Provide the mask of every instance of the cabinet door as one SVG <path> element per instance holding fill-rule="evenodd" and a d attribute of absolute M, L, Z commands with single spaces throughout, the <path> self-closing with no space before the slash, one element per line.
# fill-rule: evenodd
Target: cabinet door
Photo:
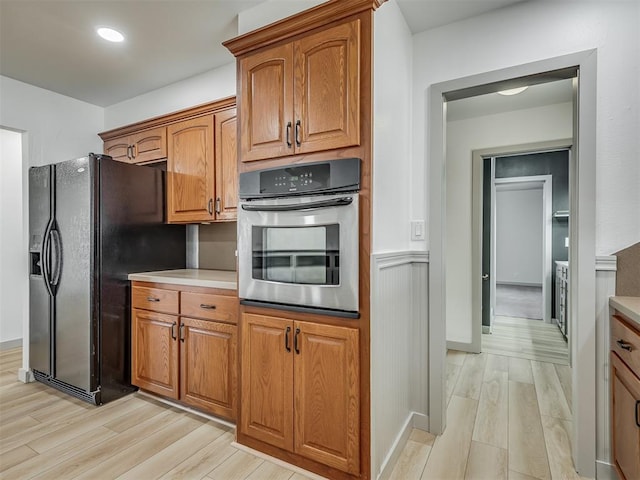
<path fill-rule="evenodd" d="M 177 340 L 178 328 L 176 316 L 141 310 L 132 309 L 132 383 L 141 388 L 174 399 L 178 399 L 178 344 Z"/>
<path fill-rule="evenodd" d="M 186 222 L 209 221 L 214 219 L 214 202 L 213 198 L 214 182 L 213 114 L 173 124 L 167 127 L 168 152 L 167 175 L 167 194 L 168 222 Z"/>
<path fill-rule="evenodd" d="M 181 392 L 180 399 L 185 403 L 224 417 L 235 420 L 236 416 L 237 360 L 237 327 L 233 325 L 181 317 L 180 322 L 180 338 Z"/>
<path fill-rule="evenodd" d="M 237 127 L 236 108 L 215 114 L 215 129 L 216 195 L 216 220 L 232 220 L 237 218 L 238 189 L 237 146 Z"/>
<path fill-rule="evenodd" d="M 622 480 L 640 479 L 640 423 L 640 380 L 619 358 L 615 353 L 611 353 L 612 403 L 611 401 L 613 453 L 614 464 Z"/>
<path fill-rule="evenodd" d="M 130 136 L 130 143 L 132 147 L 133 159 L 133 163 L 143 163 L 161 160 L 167 157 L 167 149 L 166 126 L 147 130 Z"/>
<path fill-rule="evenodd" d="M 243 162 L 293 155 L 293 51 L 292 44 L 285 44 L 241 59 L 239 69 L 241 91 L 239 92 L 241 129 L 243 133 L 240 138 L 240 157 Z"/>
<path fill-rule="evenodd" d="M 130 151 L 129 137 L 127 136 L 112 139 L 104 142 L 103 149 L 105 154 L 111 156 L 115 160 L 124 162 L 128 163 L 132 163 L 133 160 L 129 157 Z"/>
<path fill-rule="evenodd" d="M 242 433 L 267 443 L 289 451 L 293 451 L 293 374 L 292 335 L 293 322 L 277 318 L 243 313 L 241 324 L 242 351 L 241 358 L 241 404 L 240 427 Z"/>
<path fill-rule="evenodd" d="M 294 130 L 296 154 L 360 145 L 360 74 L 359 70 L 360 46 L 360 20 L 354 20 L 303 38 L 295 43 L 295 123 Z"/>
<path fill-rule="evenodd" d="M 294 336 L 294 357 L 295 452 L 322 463 L 353 474 L 359 473 L 359 445 L 360 429 L 359 418 L 360 414 L 359 401 L 359 333 L 357 329 L 310 323 L 296 322 Z"/>

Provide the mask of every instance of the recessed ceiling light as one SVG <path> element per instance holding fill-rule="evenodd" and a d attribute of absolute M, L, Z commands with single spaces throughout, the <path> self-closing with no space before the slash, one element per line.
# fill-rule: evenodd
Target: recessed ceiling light
<path fill-rule="evenodd" d="M 113 42 L 124 42 L 124 36 L 119 32 L 113 29 L 106 27 L 101 27 L 96 29 L 99 36 L 108 41 Z"/>
<path fill-rule="evenodd" d="M 496 92 L 498 93 L 498 94 L 506 96 L 510 96 L 518 94 L 523 92 L 529 87 L 527 86 L 522 86 L 524 87 L 520 87 L 501 91 Z"/>

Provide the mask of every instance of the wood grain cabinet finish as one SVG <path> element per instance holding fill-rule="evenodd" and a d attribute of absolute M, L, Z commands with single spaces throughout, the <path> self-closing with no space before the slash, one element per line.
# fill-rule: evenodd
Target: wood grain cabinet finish
<path fill-rule="evenodd" d="M 132 312 L 132 384 L 144 389 L 172 399 L 178 399 L 179 394 L 178 373 L 178 346 L 177 342 L 178 328 L 178 317 L 174 315 L 168 315 L 156 312 L 142 310 L 134 308 Z"/>
<path fill-rule="evenodd" d="M 613 462 L 620 480 L 640 479 L 640 369 L 634 366 L 640 343 L 640 332 L 631 326 L 631 321 L 627 324 L 622 316 L 616 315 L 611 318 L 611 330 L 612 350 L 610 355 L 611 361 L 611 418 Z"/>
<path fill-rule="evenodd" d="M 357 19 L 307 35 L 296 41 L 283 44 L 242 58 L 239 62 L 241 95 L 240 99 L 241 136 L 240 155 L 243 162 L 349 147 L 360 144 L 360 20 Z"/>
<path fill-rule="evenodd" d="M 108 140 L 104 142 L 104 153 L 119 161 L 138 164 L 143 163 L 150 163 L 166 159 L 167 155 L 167 131 L 166 127 L 157 127 L 159 128 L 148 129 L 132 134 Z"/>
<path fill-rule="evenodd" d="M 229 294 L 209 293 L 204 289 L 190 291 L 172 287 L 161 288 L 145 286 L 149 284 L 134 282 L 132 289 L 132 383 L 143 389 L 197 408 L 206 412 L 233 420 L 237 418 L 237 320 L 238 300 L 235 290 Z M 153 310 L 155 309 L 176 311 L 171 315 Z M 160 302 L 150 302 L 147 298 L 160 298 Z M 211 309 L 211 305 L 221 307 Z"/>
<path fill-rule="evenodd" d="M 244 313 L 242 319 L 241 396 L 242 400 L 240 429 L 242 433 L 269 444 L 352 474 L 358 474 L 360 470 L 359 459 L 360 416 L 359 397 L 359 353 L 357 329 Z"/>
<path fill-rule="evenodd" d="M 214 219 L 214 192 L 215 180 L 214 171 L 215 167 L 214 158 L 214 120 L 213 115 L 207 115 L 198 118 L 187 120 L 170 125 L 167 129 L 168 141 L 167 186 L 167 222 L 177 222 L 181 223 L 199 221 L 209 221 Z"/>
<path fill-rule="evenodd" d="M 234 108 L 215 114 L 215 168 L 216 176 L 215 193 L 216 197 L 215 204 L 215 220 L 233 220 L 237 219 L 238 187 L 237 146 L 237 118 L 236 109 Z"/>

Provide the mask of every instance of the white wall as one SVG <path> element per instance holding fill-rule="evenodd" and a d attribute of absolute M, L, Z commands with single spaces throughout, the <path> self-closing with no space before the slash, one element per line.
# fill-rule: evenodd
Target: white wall
<path fill-rule="evenodd" d="M 383 4 L 374 15 L 374 39 L 373 114 L 374 118 L 373 133 L 373 239 L 372 252 L 378 252 L 408 249 L 410 244 L 410 224 L 411 130 L 410 126 L 412 103 L 411 81 L 412 77 L 412 45 L 411 34 L 395 0 L 391 0 Z"/>
<path fill-rule="evenodd" d="M 230 63 L 221 67 L 133 98 L 105 108 L 104 121 L 104 128 L 98 131 L 108 130 L 169 113 L 235 95 L 236 91 L 236 62 L 230 58 Z"/>
<path fill-rule="evenodd" d="M 429 85 L 494 70 L 596 48 L 598 68 L 596 196 L 596 254 L 609 254 L 636 242 L 640 236 L 640 195 L 640 164 L 638 160 L 640 123 L 638 106 L 640 91 L 638 64 L 640 56 L 638 20 L 640 13 L 640 3 L 632 1 L 610 1 L 606 2 L 527 2 L 414 35 L 414 88 L 412 194 L 414 217 L 425 216 L 428 194 L 424 186 L 427 172 L 425 142 L 427 130 L 426 91 Z M 427 248 L 426 242 L 418 242 L 415 248 Z"/>
<path fill-rule="evenodd" d="M 538 188 L 516 189 L 497 189 L 496 194 L 496 282 L 500 283 L 532 285 L 542 285 L 543 277 L 543 190 L 541 184 Z"/>
<path fill-rule="evenodd" d="M 0 128 L 0 224 L 2 232 L 15 232 L 19 234 L 0 234 L 0 344 L 17 340 L 22 338 L 23 330 L 22 321 L 23 291 L 20 283 L 16 283 L 15 278 L 21 276 L 26 266 L 23 255 L 18 254 L 24 250 L 20 233 L 23 229 L 22 200 L 22 134 Z"/>
<path fill-rule="evenodd" d="M 472 205 L 471 191 L 472 179 L 471 161 L 473 150 L 563 139 L 572 137 L 572 103 L 565 103 L 447 122 L 446 188 L 447 202 L 447 247 L 446 260 L 447 270 L 446 281 L 447 341 L 470 343 L 472 335 L 472 281 L 471 277 L 472 247 L 471 227 Z"/>

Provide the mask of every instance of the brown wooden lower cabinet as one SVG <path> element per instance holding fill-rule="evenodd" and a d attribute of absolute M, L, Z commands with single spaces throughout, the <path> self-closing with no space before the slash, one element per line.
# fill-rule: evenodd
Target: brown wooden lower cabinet
<path fill-rule="evenodd" d="M 353 328 L 299 321 L 284 318 L 244 313 L 241 320 L 242 351 L 241 366 L 241 396 L 242 400 L 239 429 L 240 433 L 347 473 L 358 474 L 360 470 L 359 460 L 360 416 L 359 393 L 359 331 Z"/>
<path fill-rule="evenodd" d="M 237 296 L 233 295 L 221 295 L 199 292 L 183 292 L 134 284 L 132 295 L 133 302 L 132 317 L 132 383 L 142 389 L 172 399 L 215 415 L 235 420 L 237 413 L 237 325 L 225 321 L 237 322 Z M 174 303 L 162 303 L 162 299 L 170 298 L 173 294 L 185 297 Z M 158 309 L 175 310 L 174 314 L 162 313 L 151 310 L 156 304 Z M 221 306 L 219 316 L 224 322 L 216 321 L 217 304 Z M 201 309 L 201 314 L 192 303 L 193 298 L 199 300 L 197 307 Z M 189 317 L 180 315 L 188 311 Z M 198 314 L 203 318 L 192 318 Z"/>
<path fill-rule="evenodd" d="M 620 480 L 630 480 L 640 479 L 640 371 L 635 371 L 630 368 L 637 364 L 640 357 L 640 332 L 633 327 L 632 322 L 626 323 L 621 315 L 611 316 L 611 412 L 612 450 L 613 462 Z"/>

